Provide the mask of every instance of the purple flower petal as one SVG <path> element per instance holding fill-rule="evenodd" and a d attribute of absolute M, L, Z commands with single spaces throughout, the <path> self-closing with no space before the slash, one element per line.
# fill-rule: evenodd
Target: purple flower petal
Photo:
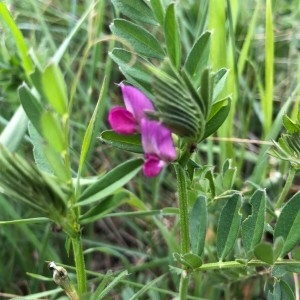
<path fill-rule="evenodd" d="M 154 154 L 146 154 L 146 158 L 145 162 L 143 166 L 143 172 L 145 176 L 150 177 L 154 177 L 158 175 L 161 171 L 165 164 L 165 162 L 163 161 L 158 157 Z"/>
<path fill-rule="evenodd" d="M 154 111 L 154 107 L 150 100 L 139 90 L 136 88 L 131 86 L 127 86 L 122 83 L 120 85 L 122 92 L 125 105 L 127 110 L 132 113 L 133 116 L 139 125 L 141 121 L 145 116 L 144 110 L 153 111 Z"/>
<path fill-rule="evenodd" d="M 129 111 L 122 107 L 117 106 L 113 108 L 109 111 L 108 120 L 111 127 L 114 131 L 120 134 L 132 134 L 138 131 L 137 130 L 138 125 L 135 119 L 131 113 Z"/>
<path fill-rule="evenodd" d="M 142 143 L 145 154 L 154 154 L 162 160 L 166 162 L 173 161 L 176 157 L 176 150 L 173 141 L 171 131 L 167 128 L 163 126 L 160 122 L 156 121 L 150 121 L 146 119 L 142 119 L 141 124 Z"/>

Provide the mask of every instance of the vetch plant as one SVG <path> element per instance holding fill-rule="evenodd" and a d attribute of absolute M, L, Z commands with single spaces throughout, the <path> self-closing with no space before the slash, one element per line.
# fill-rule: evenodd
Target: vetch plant
<path fill-rule="evenodd" d="M 178 156 L 174 165 L 176 173 L 179 202 L 181 253 L 174 253 L 174 258 L 182 264 L 181 281 L 179 291 L 180 299 L 186 299 L 188 292 L 188 284 L 190 277 L 188 270 L 200 267 L 202 261 L 199 253 L 191 253 L 189 221 L 188 176 L 188 166 L 191 162 L 191 157 L 197 144 L 214 132 L 224 121 L 229 111 L 230 103 L 230 97 L 217 101 L 218 96 L 224 85 L 227 74 L 226 69 L 221 69 L 217 72 L 212 72 L 207 65 L 208 61 L 209 39 L 210 33 L 203 33 L 187 56 L 185 63 L 181 67 L 181 47 L 173 3 L 167 8 L 165 24 L 169 24 L 172 29 L 165 27 L 165 33 L 167 53 L 164 53 L 168 58 L 161 62 L 160 67 L 155 67 L 150 61 L 152 57 L 156 57 L 161 50 L 159 43 L 155 43 L 155 38 L 151 36 L 153 43 L 151 48 L 144 48 L 142 35 L 150 37 L 150 33 L 144 32 L 144 29 L 139 29 L 140 35 L 137 30 L 136 35 L 131 33 L 135 25 L 125 20 L 117 19 L 111 27 L 112 32 L 132 44 L 137 54 L 148 58 L 149 62 L 142 62 L 148 73 L 151 74 L 149 83 L 153 89 L 147 89 L 143 82 L 136 77 L 132 79 L 132 73 L 128 73 L 129 69 L 123 68 L 123 73 L 130 82 L 137 83 L 150 94 L 157 110 L 152 108 L 147 97 L 138 90 L 130 87 L 130 91 L 135 91 L 135 98 L 132 93 L 126 93 L 127 88 L 123 85 L 121 86 L 125 104 L 127 117 L 124 123 L 124 132 L 120 131 L 122 116 L 126 114 L 122 108 L 112 108 L 109 115 L 109 122 L 116 131 L 121 134 L 127 133 L 128 123 L 135 124 L 129 128 L 139 128 L 142 144 L 146 160 L 143 168 L 145 176 L 154 176 L 158 175 L 162 167 L 166 162 L 174 160 L 176 155 L 171 140 L 171 132 L 177 135 L 178 143 Z M 131 151 L 130 141 L 126 142 L 126 138 L 109 134 L 105 131 L 101 136 L 102 140 L 123 149 Z M 122 57 L 116 58 L 112 51 L 112 56 L 121 67 L 125 65 L 125 60 L 121 64 Z M 116 125 L 116 114 L 120 114 L 120 123 Z M 199 64 L 195 62 L 201 57 L 204 56 Z M 129 129 L 130 134 L 136 131 Z M 136 103 L 134 109 L 132 103 Z M 121 53 L 122 50 L 115 49 Z M 145 118 L 145 114 L 149 119 Z"/>
<path fill-rule="evenodd" d="M 261 298 L 264 293 L 268 299 L 297 299 L 298 290 L 300 226 L 300 193 L 289 195 L 294 177 L 299 172 L 300 142 L 300 116 L 295 120 L 284 115 L 282 122 L 286 130 L 268 152 L 277 159 L 270 168 L 290 169 L 282 187 L 278 184 L 278 194 L 264 182 L 250 182 L 243 178 L 235 163 L 239 159 L 254 159 L 249 150 L 244 157 L 242 148 L 237 146 L 235 156 L 222 160 L 222 147 L 215 145 L 209 137 L 217 132 L 227 119 L 232 105 L 247 111 L 248 104 L 234 103 L 229 92 L 237 69 L 241 78 L 243 66 L 248 61 L 243 48 L 241 61 L 237 62 L 234 35 L 235 26 L 231 8 L 232 2 L 186 1 L 132 0 L 111 0 L 115 17 L 109 27 L 113 35 L 100 41 L 109 40 L 109 56 L 115 64 L 108 60 L 99 62 L 105 73 L 100 88 L 94 72 L 83 72 L 84 67 L 99 68 L 98 58 L 99 48 L 98 28 L 105 32 L 107 27 L 101 27 L 96 17 L 98 10 L 110 17 L 105 1 L 93 1 L 74 26 L 69 26 L 65 39 L 57 49 L 54 45 L 51 58 L 41 56 L 38 51 L 28 49 L 26 40 L 4 4 L 0 2 L 0 19 L 16 49 L 23 80 L 16 93 L 20 104 L 15 116 L 5 127 L 5 135 L 0 134 L 0 202 L 9 214 L 10 220 L 0 221 L 0 236 L 5 231 L 4 226 L 21 224 L 25 230 L 24 238 L 35 242 L 34 255 L 19 259 L 22 265 L 34 256 L 39 266 L 50 260 L 49 268 L 53 271 L 53 279 L 43 277 L 41 268 L 28 275 L 36 280 L 55 282 L 70 299 L 103 299 L 111 296 L 126 299 L 201 299 L 249 299 L 252 295 Z M 234 53 L 231 59 L 235 65 L 230 71 L 214 54 L 220 52 L 229 58 L 228 50 L 221 40 L 218 50 L 212 40 L 213 35 L 230 28 L 230 33 L 223 36 L 225 40 L 229 37 Z M 31 225 L 34 231 L 36 222 L 48 229 L 52 223 L 63 232 L 52 235 L 51 246 L 47 233 L 32 234 L 24 225 Z M 120 82 L 119 73 L 123 78 L 119 86 L 124 105 L 114 106 L 109 102 L 114 88 L 113 82 Z M 268 41 L 272 42 L 272 2 L 267 0 L 267 19 Z M 82 26 L 88 34 L 87 45 L 83 50 L 73 42 L 80 33 Z M 57 296 L 57 289 L 29 296 L 35 298 Z M 260 94 L 265 93 L 270 101 L 271 85 L 269 80 L 266 93 L 260 83 Z M 270 109 L 267 114 L 267 125 L 262 126 L 266 132 L 270 129 Z M 95 88 L 100 90 L 97 103 L 88 100 L 94 97 Z M 206 30 L 208 22 L 217 26 L 214 31 Z M 16 244 L 9 231 L 4 238 Z M 93 109 L 89 122 L 85 119 L 92 105 Z M 219 12 L 223 13 L 227 23 L 222 24 Z M 27 149 L 17 148 L 24 139 Z M 103 225 L 100 221 L 106 220 L 111 227 Z M 33 162 L 27 150 L 32 148 Z M 59 245 L 64 252 L 57 255 Z M 120 72 L 111 72 L 117 65 Z M 16 202 L 16 212 L 10 204 Z M 266 64 L 272 68 L 272 59 Z M 249 37 L 244 44 L 249 47 Z M 254 161 L 259 166 L 261 161 Z"/>
<path fill-rule="evenodd" d="M 234 190 L 234 181 L 236 170 L 226 162 L 220 175 L 214 174 L 211 169 L 198 165 L 194 158 L 193 153 L 202 142 L 219 128 L 228 115 L 230 107 L 230 98 L 223 93 L 228 70 L 220 69 L 213 72 L 209 65 L 209 59 L 211 32 L 204 32 L 194 43 L 192 49 L 185 49 L 187 54 L 183 57 L 180 29 L 177 22 L 175 5 L 171 2 L 163 13 L 159 2 L 151 1 L 152 15 L 145 19 L 144 23 L 155 23 L 155 19 L 161 25 L 160 38 L 164 40 L 165 49 L 161 47 L 157 37 L 147 30 L 147 26 L 140 25 L 143 21 L 130 12 L 130 4 L 115 0 L 114 5 L 130 20 L 118 18 L 114 20 L 111 29 L 114 34 L 132 45 L 134 51 L 116 47 L 111 53 L 111 57 L 117 64 L 129 83 L 141 89 L 150 96 L 157 110 L 148 111 L 147 116 L 161 123 L 177 136 L 176 140 L 177 156 L 174 164 L 178 190 L 180 229 L 180 252 L 174 252 L 174 257 L 181 265 L 181 269 L 171 268 L 181 275 L 179 290 L 179 299 L 188 298 L 189 282 L 194 274 L 203 270 L 236 269 L 249 269 L 253 266 L 273 265 L 274 286 L 266 292 L 271 300 L 279 291 L 292 298 L 292 292 L 282 290 L 285 285 L 283 278 L 275 273 L 279 265 L 289 263 L 281 259 L 298 244 L 300 235 L 295 233 L 296 226 L 290 225 L 284 230 L 283 223 L 295 201 L 296 196 L 283 208 L 275 226 L 273 246 L 262 241 L 265 230 L 266 214 L 266 191 L 258 189 L 246 200 L 242 193 Z M 227 200 L 219 215 L 216 239 L 216 262 L 203 263 L 209 206 L 218 204 L 217 199 Z M 124 150 L 140 152 L 133 144 L 137 145 L 139 140 L 131 140 L 105 132 L 100 136 L 103 141 Z M 243 242 L 236 260 L 226 261 L 234 250 L 237 240 Z M 201 168 L 207 189 L 197 189 L 198 173 Z M 251 210 L 243 216 L 242 209 L 246 202 Z M 297 221 L 300 213 L 295 209 L 292 219 Z M 130 57 L 135 57 L 136 63 L 132 65 Z M 299 262 L 291 261 L 296 268 Z M 146 148 L 143 143 L 144 153 Z"/>

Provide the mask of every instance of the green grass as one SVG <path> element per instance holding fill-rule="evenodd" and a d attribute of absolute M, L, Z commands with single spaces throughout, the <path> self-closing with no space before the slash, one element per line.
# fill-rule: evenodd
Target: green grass
<path fill-rule="evenodd" d="M 242 190 L 247 200 L 255 187 L 267 188 L 268 201 L 275 204 L 288 173 L 286 162 L 272 159 L 265 154 L 271 145 L 265 143 L 277 138 L 282 131 L 282 114 L 287 113 L 296 119 L 299 107 L 299 44 L 298 37 L 300 6 L 299 1 L 240 1 L 226 0 L 187 1 L 181 0 L 175 6 L 180 22 L 182 49 L 177 49 L 176 63 L 189 52 L 196 38 L 206 29 L 213 30 L 210 64 L 214 70 L 223 67 L 230 68 L 230 73 L 223 96 L 232 94 L 232 107 L 227 120 L 213 137 L 203 141 L 194 157 L 196 162 L 203 165 L 215 165 L 214 171 L 221 181 L 222 166 L 227 159 L 231 159 L 237 173 L 231 188 Z M 7 17 L 6 22 L 10 24 L 9 28 L 0 23 L 0 142 L 30 161 L 34 161 L 25 115 L 19 108 L 17 89 L 24 80 L 31 81 L 32 60 L 43 68 L 52 60 L 58 62 L 66 82 L 70 104 L 70 136 L 69 140 L 70 160 L 74 179 L 79 166 L 82 177 L 96 176 L 108 171 L 130 158 L 136 156 L 104 144 L 97 138 L 103 130 L 108 129 L 107 112 L 111 106 L 121 102 L 121 95 L 117 84 L 124 78 L 118 67 L 109 57 L 109 53 L 120 42 L 110 34 L 109 25 L 120 13 L 114 9 L 111 1 L 62 1 L 28 0 L 20 1 L 6 0 L 7 5 L 17 27 Z M 163 174 L 154 179 L 147 179 L 140 173 L 125 186 L 140 200 L 132 200 L 109 213 L 105 218 L 90 224 L 84 224 L 82 231 L 84 254 L 89 290 L 102 282 L 103 289 L 114 277 L 115 281 L 108 293 L 110 299 L 169 299 L 177 295 L 180 277 L 169 267 L 175 265 L 172 252 L 179 252 L 180 245 L 178 240 L 179 224 L 178 211 L 160 209 L 177 207 L 176 181 L 173 169 L 170 165 Z M 76 278 L 70 244 L 63 232 L 56 232 L 55 227 L 43 219 L 21 224 L 1 224 L 2 221 L 20 220 L 41 217 L 27 207 L 0 194 L 0 299 L 11 298 L 4 294 L 22 296 L 34 294 L 54 290 L 48 299 L 58 299 L 56 288 L 46 262 L 55 261 L 68 269 L 71 279 L 75 282 Z M 254 299 L 263 295 L 263 282 L 273 285 L 266 272 L 240 272 L 232 268 L 229 273 L 214 271 L 206 276 L 197 272 L 192 275 L 192 281 L 203 284 L 190 286 L 188 299 Z M 217 197 L 216 204 L 209 203 L 208 229 L 204 257 L 208 261 L 216 261 L 216 229 L 223 201 Z M 204 174 L 199 171 L 198 181 L 192 183 L 204 189 L 208 184 Z M 97 112 L 88 138 L 85 132 L 98 102 Z M 82 162 L 80 158 L 83 140 L 90 144 Z M 161 38 L 161 32 L 147 24 L 146 29 Z M 33 278 L 29 273 L 45 276 L 50 280 Z M 217 191 L 220 198 L 226 188 L 218 186 Z M 106 290 L 98 290 L 98 295 L 106 295 Z M 294 254 L 299 256 L 299 249 L 295 249 Z M 87 205 L 81 212 L 89 210 Z M 252 294 L 246 298 L 247 290 Z M 128 270 L 129 274 L 125 276 L 124 270 Z M 291 191 L 298 188 L 292 185 Z"/>

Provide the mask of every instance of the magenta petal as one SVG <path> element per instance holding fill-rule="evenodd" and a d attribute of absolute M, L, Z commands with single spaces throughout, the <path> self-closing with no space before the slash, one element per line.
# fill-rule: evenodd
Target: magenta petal
<path fill-rule="evenodd" d="M 162 160 L 159 159 L 156 155 L 150 154 L 151 155 L 146 155 L 146 160 L 143 166 L 143 172 L 145 176 L 150 177 L 154 177 L 158 175 L 161 171 L 165 164 Z"/>
<path fill-rule="evenodd" d="M 162 160 L 168 162 L 173 161 L 176 157 L 176 150 L 174 146 L 171 131 L 167 128 L 157 121 L 150 121 L 146 119 L 142 119 L 141 124 L 142 143 L 145 154 L 155 154 Z"/>
<path fill-rule="evenodd" d="M 124 108 L 122 107 L 114 107 L 109 111 L 108 120 L 111 127 L 114 131 L 120 134 L 132 134 L 136 132 L 137 130 L 137 124 L 135 119 L 131 113 Z"/>
<path fill-rule="evenodd" d="M 127 86 L 122 83 L 120 85 L 122 92 L 125 105 L 127 110 L 130 111 L 138 123 L 140 123 L 141 119 L 145 117 L 145 115 L 144 111 L 148 110 L 149 111 L 154 111 L 154 107 L 150 100 L 138 89 L 134 87 L 130 86 Z"/>

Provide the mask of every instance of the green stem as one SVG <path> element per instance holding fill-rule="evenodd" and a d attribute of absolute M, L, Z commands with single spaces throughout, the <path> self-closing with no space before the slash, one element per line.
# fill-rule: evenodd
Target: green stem
<path fill-rule="evenodd" d="M 181 276 L 179 290 L 179 299 L 181 300 L 185 300 L 187 299 L 188 289 L 189 279 L 189 275 L 185 272 L 187 271 L 183 271 L 182 275 Z"/>
<path fill-rule="evenodd" d="M 291 167 L 290 167 L 287 179 L 283 189 L 279 197 L 275 207 L 276 209 L 280 209 L 281 208 L 286 197 L 290 189 L 293 182 L 293 180 L 295 176 L 296 172 L 295 168 Z"/>
<path fill-rule="evenodd" d="M 270 264 L 267 263 L 260 260 L 254 259 L 253 260 L 246 262 L 231 261 L 223 262 L 217 261 L 219 262 L 207 263 L 202 265 L 198 268 L 193 270 L 195 272 L 200 271 L 217 270 L 234 269 L 238 268 L 255 267 L 270 267 Z M 282 266 L 288 266 L 299 267 L 300 265 L 299 261 L 297 261 L 286 259 L 279 259 L 273 263 L 273 265 Z"/>
<path fill-rule="evenodd" d="M 86 274 L 84 259 L 82 243 L 80 232 L 76 238 L 72 238 L 72 244 L 74 256 L 75 264 L 77 279 L 77 286 L 79 298 L 83 293 L 85 293 L 87 289 Z"/>
<path fill-rule="evenodd" d="M 190 252 L 190 248 L 189 225 L 188 206 L 187 187 L 187 183 L 184 168 L 179 164 L 175 164 L 175 170 L 177 179 L 177 183 L 179 203 L 180 228 L 180 234 L 181 254 L 183 255 Z M 183 269 L 181 276 L 179 290 L 179 299 L 183 300 L 187 299 L 189 281 L 189 277 L 186 271 Z M 181 267 L 185 270 L 185 265 Z"/>
<path fill-rule="evenodd" d="M 183 167 L 179 164 L 175 164 L 175 170 L 177 179 L 177 183 L 179 202 L 180 227 L 181 241 L 180 240 L 181 248 L 181 254 L 185 254 L 189 252 L 190 248 L 189 231 L 189 225 L 188 208 L 187 189 L 187 185 L 185 173 Z"/>

